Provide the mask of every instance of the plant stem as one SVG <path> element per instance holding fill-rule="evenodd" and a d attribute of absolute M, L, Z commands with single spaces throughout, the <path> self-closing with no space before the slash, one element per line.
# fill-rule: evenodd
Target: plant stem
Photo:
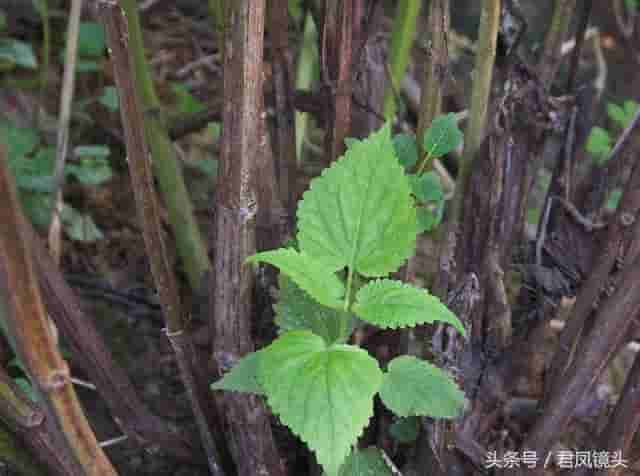
<path fill-rule="evenodd" d="M 430 61 L 426 66 L 426 70 L 421 90 L 420 111 L 418 120 L 417 137 L 418 151 L 423 158 L 418 164 L 418 170 L 423 170 L 429 159 L 425 154 L 423 140 L 424 134 L 436 117 L 441 113 L 443 90 L 448 72 L 448 54 L 447 39 L 449 31 L 450 16 L 449 11 L 449 0 L 431 0 L 429 7 L 429 15 L 428 19 L 430 46 Z"/>
<path fill-rule="evenodd" d="M 62 88 L 57 136 L 56 158 L 52 196 L 54 201 L 53 215 L 49 231 L 49 244 L 52 255 L 55 261 L 59 263 L 61 251 L 61 215 L 63 204 L 62 190 L 64 183 L 64 170 L 68 148 L 69 126 L 74 93 L 78 37 L 81 11 L 82 7 L 82 0 L 72 0 L 69 16 L 65 57 L 65 63 Z"/>
<path fill-rule="evenodd" d="M 576 7 L 576 0 L 555 0 L 553 15 L 547 32 L 545 38 L 543 51 L 538 66 L 541 84 L 548 90 L 550 89 L 562 59 L 561 50 L 562 44 L 567 36 L 570 23 L 574 16 L 573 13 Z"/>
<path fill-rule="evenodd" d="M 416 25 L 420 10 L 421 0 L 399 0 L 393 28 L 391 43 L 390 60 L 390 78 L 385 92 L 384 103 L 384 116 L 386 120 L 392 120 L 395 116 L 397 108 L 396 101 L 396 92 L 400 90 L 400 85 L 406 71 L 411 51 L 411 47 L 415 37 Z"/>
<path fill-rule="evenodd" d="M 25 224 L 8 166 L 8 160 L 4 147 L 0 145 L 0 202 L 4 204 L 0 209 L 0 221 L 3 225 L 0 235 L 0 259 L 6 274 L 6 286 L 12 290 L 7 326 L 16 344 L 17 351 L 42 399 L 47 418 L 59 428 L 64 445 L 63 451 L 68 452 L 71 459 L 75 461 L 84 475 L 99 476 L 113 476 L 117 473 L 99 446 L 85 416 L 70 379 L 69 368 L 57 348 L 42 300 L 27 239 L 24 233 Z"/>
<path fill-rule="evenodd" d="M 159 203 L 154 187 L 148 146 L 144 135 L 142 110 L 139 103 L 132 72 L 135 61 L 129 55 L 128 41 L 132 39 L 120 8 L 110 0 L 102 0 L 99 4 L 101 19 L 104 23 L 113 60 L 115 78 L 120 100 L 120 111 L 124 129 L 128 155 L 128 161 L 134 195 L 143 230 L 143 235 L 151 270 L 159 296 L 166 324 L 166 333 L 175 352 L 177 364 L 191 404 L 211 473 L 216 476 L 223 476 L 219 454 L 207 420 L 209 401 L 198 387 L 193 365 L 194 361 L 194 352 L 189 334 L 185 329 L 177 283 L 169 263 L 165 242 L 163 237 Z"/>
<path fill-rule="evenodd" d="M 211 336 L 213 353 L 211 363 L 218 376 L 229 370 L 231 365 L 247 354 L 255 350 L 252 334 L 255 273 L 251 266 L 244 265 L 246 258 L 256 253 L 256 228 L 259 194 L 258 188 L 260 164 L 256 159 L 262 152 L 263 110 L 263 91 L 265 0 L 237 0 L 229 3 L 225 20 L 223 123 L 220 147 L 220 174 L 213 204 L 212 245 L 214 249 L 214 270 L 211 274 L 210 295 Z M 214 398 L 228 428 L 229 448 L 235 463 L 238 476 L 262 474 L 273 476 L 284 476 L 286 472 L 278 453 L 271 429 L 269 414 L 262 400 L 254 395 L 223 392 Z"/>
<path fill-rule="evenodd" d="M 353 268 L 349 266 L 348 270 L 347 283 L 347 289 L 346 289 L 344 305 L 343 309 L 346 313 L 348 311 L 350 306 L 351 290 L 352 285 L 353 281 Z"/>
<path fill-rule="evenodd" d="M 128 23 L 129 33 L 128 43 L 133 60 L 135 75 L 135 86 L 137 93 L 141 99 L 144 118 L 144 128 L 148 139 L 155 172 L 168 212 L 170 224 L 175 235 L 178 254 L 182 260 L 192 289 L 198 289 L 204 275 L 210 268 L 206 245 L 194 216 L 193 207 L 185 185 L 182 169 L 176 158 L 173 145 L 169 139 L 162 115 L 161 106 L 156 94 L 145 55 L 137 3 L 137 0 L 118 0 L 124 12 Z"/>
<path fill-rule="evenodd" d="M 500 20 L 501 0 L 484 0 L 480 20 L 478 45 L 473 80 L 469 117 L 464 139 L 464 149 L 459 168 L 458 183 L 452 204 L 451 215 L 451 221 L 457 227 L 460 221 L 463 208 L 464 196 L 468 191 L 470 179 L 476 157 L 483 139 L 492 80 L 493 68 L 496 52 L 497 36 Z"/>
<path fill-rule="evenodd" d="M 317 37 L 317 31 L 311 13 L 307 13 L 305 17 L 302 44 L 300 51 L 300 55 L 298 59 L 296 75 L 296 90 L 310 91 L 313 80 L 317 78 L 318 74 L 318 56 L 316 47 Z M 298 161 L 302 161 L 303 155 L 303 146 L 307 133 L 309 121 L 309 113 L 296 111 L 295 115 L 296 131 L 296 156 Z"/>

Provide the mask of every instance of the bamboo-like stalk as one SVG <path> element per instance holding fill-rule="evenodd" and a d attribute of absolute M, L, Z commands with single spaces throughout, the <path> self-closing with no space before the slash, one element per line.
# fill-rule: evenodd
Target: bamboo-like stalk
<path fill-rule="evenodd" d="M 496 52 L 497 36 L 500 20 L 501 0 L 484 0 L 481 14 L 477 50 L 474 73 L 469 116 L 464 137 L 464 148 L 459 170 L 455 194 L 452 202 L 451 215 L 451 223 L 457 227 L 461 217 L 463 207 L 464 195 L 467 191 L 475 160 L 483 140 Z"/>
<path fill-rule="evenodd" d="M 386 120 L 392 120 L 395 116 L 397 108 L 396 102 L 403 78 L 408 64 L 412 46 L 415 36 L 416 26 L 420 11 L 421 0 L 399 0 L 393 27 L 390 52 L 389 58 L 390 62 L 389 68 L 390 74 L 385 92 L 384 103 L 384 116 Z"/>
<path fill-rule="evenodd" d="M 133 78 L 135 60 L 130 58 L 128 45 L 131 38 L 123 12 L 113 0 L 103 0 L 98 3 L 100 19 L 104 23 L 113 60 L 115 81 L 119 92 L 121 114 L 127 147 L 129 167 L 136 204 L 142 224 L 144 241 L 150 263 L 150 267 L 159 296 L 166 324 L 166 333 L 174 349 L 180 374 L 188 394 L 208 462 L 211 473 L 216 476 L 223 475 L 219 454 L 207 419 L 209 402 L 204 391 L 198 388 L 198 382 L 193 368 L 194 350 L 190 335 L 185 329 L 177 283 L 169 262 L 162 230 L 159 205 L 154 186 L 149 147 L 146 141 L 143 129 L 143 116 Z"/>
<path fill-rule="evenodd" d="M 0 201 L 3 205 L 0 209 L 0 258 L 6 271 L 7 283 L 13 294 L 10 299 L 11 311 L 8 315 L 8 328 L 16 344 L 18 354 L 24 363 L 35 386 L 42 398 L 47 417 L 55 421 L 60 430 L 66 449 L 86 476 L 117 475 L 115 470 L 100 447 L 87 421 L 70 380 L 69 368 L 57 349 L 43 304 L 29 249 L 29 243 L 23 232 L 24 218 L 21 214 L 16 191 L 8 169 L 8 160 L 4 147 L 0 144 Z"/>
<path fill-rule="evenodd" d="M 562 59 L 561 51 L 562 45 L 568 35 L 569 26 L 574 16 L 574 12 L 576 8 L 576 0 L 555 0 L 553 15 L 546 34 L 544 42 L 544 47 L 538 64 L 538 68 L 540 75 L 540 80 L 546 89 L 550 89 Z"/>
<path fill-rule="evenodd" d="M 176 158 L 173 146 L 168 136 L 162 116 L 161 106 L 155 91 L 146 59 L 138 10 L 137 0 L 119 0 L 120 5 L 124 11 L 128 24 L 129 33 L 128 46 L 131 52 L 135 74 L 135 88 L 142 102 L 142 109 L 144 116 L 144 126 L 149 143 L 155 172 L 168 213 L 171 226 L 175 235 L 178 254 L 181 258 L 192 289 L 199 289 L 203 275 L 211 268 L 204 239 L 195 219 L 193 207 L 185 185 L 182 169 Z"/>

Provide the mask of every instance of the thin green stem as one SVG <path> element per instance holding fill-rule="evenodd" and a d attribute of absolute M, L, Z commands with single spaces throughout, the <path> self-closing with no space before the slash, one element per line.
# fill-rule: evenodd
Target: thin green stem
<path fill-rule="evenodd" d="M 390 75 L 389 82 L 385 91 L 384 104 L 384 113 L 385 119 L 390 120 L 394 118 L 397 110 L 395 91 L 399 91 L 401 81 L 405 74 L 409 59 L 412 45 L 415 37 L 416 25 L 420 10 L 421 0 L 400 0 L 398 6 L 393 28 L 391 44 L 390 61 Z"/>
<path fill-rule="evenodd" d="M 319 70 L 319 62 L 317 48 L 317 31 L 311 13 L 307 13 L 304 23 L 303 41 L 298 62 L 296 73 L 296 90 L 310 90 L 313 80 L 318 78 Z M 296 156 L 300 162 L 302 159 L 303 145 L 307 133 L 310 113 L 295 111 L 296 141 Z"/>
<path fill-rule="evenodd" d="M 344 305 L 343 309 L 346 313 L 349 310 L 351 301 L 351 290 L 353 283 L 353 268 L 349 266 L 348 270 L 347 283 L 347 289 L 346 289 Z"/>
<path fill-rule="evenodd" d="M 460 165 L 458 183 L 452 204 L 451 217 L 453 224 L 457 225 L 460 221 L 463 207 L 464 195 L 467 191 L 474 163 L 483 139 L 489 100 L 496 51 L 497 35 L 499 27 L 501 7 L 501 0 L 484 0 L 480 21 L 478 47 L 475 66 L 469 118 L 465 134 L 465 142 L 463 156 Z"/>
<path fill-rule="evenodd" d="M 137 3 L 136 0 L 120 0 L 120 6 L 126 14 L 129 31 L 129 46 L 135 69 L 135 88 L 141 98 L 144 112 L 144 127 L 149 143 L 152 160 L 154 164 L 154 173 L 156 177 L 169 214 L 169 220 L 175 235 L 178 254 L 182 260 L 190 284 L 192 289 L 199 289 L 202 277 L 210 268 L 206 245 L 194 215 L 193 206 L 185 185 L 182 168 L 178 162 L 162 116 L 161 105 L 157 97 L 145 55 Z"/>

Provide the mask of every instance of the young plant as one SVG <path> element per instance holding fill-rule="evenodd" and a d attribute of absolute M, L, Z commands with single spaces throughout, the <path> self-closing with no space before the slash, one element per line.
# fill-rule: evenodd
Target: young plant
<path fill-rule="evenodd" d="M 600 127 L 593 127 L 587 139 L 586 148 L 587 152 L 591 155 L 598 166 L 603 166 L 608 160 L 610 156 L 612 148 L 612 137 L 609 131 Z M 638 103 L 632 100 L 627 100 L 621 106 L 610 101 L 607 105 L 607 115 L 615 124 L 620 129 L 625 129 L 631 122 L 638 108 Z"/>
<path fill-rule="evenodd" d="M 268 263 L 280 269 L 280 297 L 275 309 L 280 335 L 271 345 L 244 357 L 211 388 L 215 390 L 227 390 L 264 395 L 273 412 L 312 449 L 328 476 L 349 474 L 339 468 L 358 459 L 357 453 L 349 454 L 373 414 L 373 399 L 376 393 L 390 410 L 400 417 L 423 415 L 438 418 L 451 418 L 460 414 L 465 396 L 448 375 L 428 362 L 406 355 L 392 360 L 384 371 L 366 350 L 347 342 L 359 321 L 382 328 L 402 328 L 440 321 L 450 324 L 464 334 L 463 325 L 444 304 L 425 290 L 388 278 L 414 253 L 418 226 L 411 182 L 398 159 L 388 124 L 365 140 L 351 140 L 346 154 L 312 181 L 298 208 L 298 248 L 288 247 L 259 253 L 247 259 L 249 263 Z"/>

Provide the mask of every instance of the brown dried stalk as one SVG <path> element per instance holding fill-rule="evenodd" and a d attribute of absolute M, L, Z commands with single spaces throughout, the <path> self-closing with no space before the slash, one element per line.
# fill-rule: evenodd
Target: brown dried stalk
<path fill-rule="evenodd" d="M 190 335 L 184 327 L 184 322 L 176 280 L 170 265 L 163 236 L 158 200 L 153 184 L 153 176 L 149 150 L 144 133 L 144 121 L 132 74 L 133 70 L 128 49 L 128 26 L 122 10 L 115 0 L 103 0 L 98 3 L 99 15 L 105 27 L 114 67 L 114 74 L 120 97 L 120 108 L 128 154 L 129 169 L 136 203 L 143 227 L 143 235 L 152 273 L 159 296 L 166 323 L 166 333 L 174 349 L 180 373 L 190 400 L 211 473 L 216 476 L 224 474 L 208 418 L 211 414 L 207 393 L 198 379 L 193 366 L 195 353 Z"/>
<path fill-rule="evenodd" d="M 263 43 L 264 39 L 265 0 L 236 0 L 229 8 L 226 24 L 224 71 L 223 128 L 221 142 L 219 176 L 217 181 L 213 225 L 214 271 L 211 276 L 212 362 L 218 376 L 230 369 L 241 357 L 254 350 L 252 335 L 252 308 L 255 274 L 253 268 L 244 265 L 245 259 L 256 252 L 256 220 L 257 216 L 259 156 L 262 152 Z M 252 476 L 258 474 L 280 476 L 285 474 L 272 434 L 268 412 L 260 398 L 251 394 L 222 393 L 215 396 L 229 429 L 230 448 L 239 476 Z"/>
<path fill-rule="evenodd" d="M 11 310 L 8 314 L 7 325 L 16 345 L 16 349 L 43 401 L 43 408 L 49 418 L 57 424 L 65 445 L 64 449 L 77 463 L 84 475 L 117 475 L 115 470 L 99 446 L 83 412 L 70 380 L 69 369 L 57 348 L 42 300 L 32 261 L 28 240 L 24 231 L 24 219 L 21 214 L 18 199 L 8 168 L 8 160 L 4 147 L 0 146 L 0 201 L 3 205 L 0 209 L 0 223 L 2 227 L 0 235 L 0 258 L 6 273 L 8 287 L 13 293 L 9 300 Z"/>

